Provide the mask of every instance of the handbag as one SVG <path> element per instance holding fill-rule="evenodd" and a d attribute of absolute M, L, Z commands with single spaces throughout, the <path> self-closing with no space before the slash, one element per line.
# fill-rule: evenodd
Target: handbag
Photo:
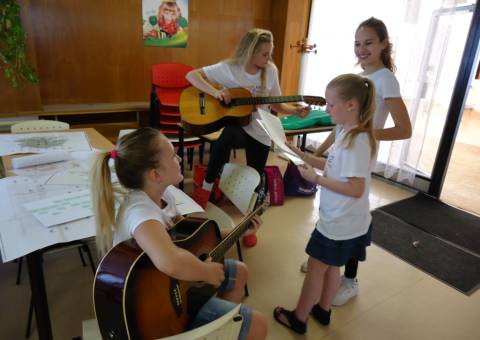
<path fill-rule="evenodd" d="M 285 195 L 290 196 L 309 196 L 314 195 L 317 191 L 317 185 L 306 180 L 302 177 L 296 165 L 291 162 L 289 162 L 283 178 L 284 184 L 284 189 Z"/>
<path fill-rule="evenodd" d="M 283 179 L 280 171 L 278 166 L 266 166 L 264 171 L 266 178 L 270 201 L 270 205 L 276 206 L 284 204 L 284 190 Z"/>

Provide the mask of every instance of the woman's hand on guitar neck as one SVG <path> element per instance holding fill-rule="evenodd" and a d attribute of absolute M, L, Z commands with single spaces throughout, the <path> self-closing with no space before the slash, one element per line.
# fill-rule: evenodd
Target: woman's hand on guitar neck
<path fill-rule="evenodd" d="M 207 273 L 206 277 L 205 282 L 214 286 L 215 287 L 219 287 L 224 280 L 225 276 L 223 264 L 211 261 L 211 257 L 205 261 L 206 275 Z"/>
<path fill-rule="evenodd" d="M 231 95 L 228 89 L 226 88 L 222 88 L 224 89 L 217 90 L 214 95 L 215 98 L 219 100 L 224 102 L 225 104 L 229 104 L 231 100 Z"/>
<path fill-rule="evenodd" d="M 294 108 L 294 112 L 293 114 L 297 116 L 302 117 L 302 118 L 307 116 L 311 110 L 311 108 L 312 107 L 308 106 L 299 105 Z"/>

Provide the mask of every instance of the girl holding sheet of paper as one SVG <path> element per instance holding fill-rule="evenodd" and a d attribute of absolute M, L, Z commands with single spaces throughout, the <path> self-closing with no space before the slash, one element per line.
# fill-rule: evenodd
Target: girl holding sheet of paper
<path fill-rule="evenodd" d="M 392 46 L 386 26 L 381 20 L 372 17 L 360 23 L 355 34 L 354 52 L 363 71 L 361 75 L 373 81 L 376 88 L 376 108 L 373 121 L 375 138 L 379 141 L 391 141 L 411 138 L 412 128 L 406 107 L 401 95 L 398 81 L 394 74 L 396 68 L 392 56 Z M 342 305 L 358 294 L 358 282 L 357 277 L 358 261 L 351 259 L 345 266 L 345 271 L 341 281 L 341 286 L 333 303 L 336 307 Z M 314 155 L 321 156 L 333 144 L 336 136 L 333 131 L 316 151 Z M 389 114 L 392 118 L 394 126 L 385 128 L 385 124 Z M 306 261 L 300 268 L 304 273 L 308 270 Z"/>
<path fill-rule="evenodd" d="M 335 142 L 327 160 L 304 153 L 297 148 L 291 147 L 306 163 L 299 167 L 300 173 L 307 180 L 321 186 L 320 211 L 319 218 L 305 250 L 309 256 L 308 269 L 297 305 L 293 311 L 279 307 L 275 308 L 274 315 L 276 321 L 298 333 L 302 334 L 306 332 L 306 323 L 310 315 L 324 326 L 330 324 L 331 306 L 340 282 L 340 269 L 351 257 L 362 262 L 366 257 L 366 248 L 371 242 L 371 217 L 368 201 L 370 176 L 376 151 L 376 143 L 373 132 L 373 114 L 375 110 L 375 89 L 372 81 L 359 75 L 347 74 L 336 77 L 328 85 L 326 91 L 327 111 L 332 117 L 333 122 L 337 124 Z M 324 169 L 323 176 L 317 174 L 314 168 Z"/>

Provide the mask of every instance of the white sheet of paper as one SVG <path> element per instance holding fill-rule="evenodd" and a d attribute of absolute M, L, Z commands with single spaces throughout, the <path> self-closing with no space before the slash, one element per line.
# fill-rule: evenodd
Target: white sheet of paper
<path fill-rule="evenodd" d="M 282 126 L 279 118 L 264 110 L 258 109 L 261 120 L 258 120 L 259 123 L 282 153 L 292 161 L 295 165 L 299 165 L 305 163 L 287 146 L 287 141 L 284 130 Z"/>
<path fill-rule="evenodd" d="M 0 233 L 0 249 L 3 262 L 9 261 L 53 244 L 71 241 L 94 236 L 95 232 L 95 225 L 92 217 L 82 219 L 48 228 L 44 227 L 33 215 L 24 208 L 22 204 L 59 195 L 90 189 L 88 186 L 72 185 L 43 185 L 49 176 L 28 177 L 14 176 L 0 179 Z"/>
<path fill-rule="evenodd" d="M 182 215 L 186 215 L 192 213 L 198 212 L 202 212 L 205 210 L 201 206 L 196 203 L 192 198 L 179 189 L 173 186 L 169 186 L 166 190 L 168 190 L 175 198 L 177 211 Z"/>
<path fill-rule="evenodd" d="M 54 151 L 66 151 L 70 152 L 75 151 L 81 151 L 92 150 L 85 132 L 81 131 L 77 131 L 73 132 L 53 132 L 37 133 L 15 134 L 0 134 L 0 156 L 22 153 L 42 153 Z"/>
<path fill-rule="evenodd" d="M 82 190 L 84 191 L 70 193 L 52 197 L 46 199 L 29 202 L 24 204 L 24 208 L 31 213 L 41 222 L 43 226 L 48 227 L 92 216 L 93 215 L 92 206 L 91 194 L 90 190 Z"/>

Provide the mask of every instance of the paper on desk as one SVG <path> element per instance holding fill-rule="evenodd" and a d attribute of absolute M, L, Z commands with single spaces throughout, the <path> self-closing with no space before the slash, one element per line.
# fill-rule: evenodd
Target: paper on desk
<path fill-rule="evenodd" d="M 70 193 L 31 202 L 24 204 L 24 208 L 31 213 L 41 222 L 44 227 L 48 227 L 92 216 L 93 215 L 92 206 L 91 194 L 90 190 L 82 190 L 84 191 Z"/>
<path fill-rule="evenodd" d="M 39 249 L 58 243 L 66 242 L 94 236 L 95 228 L 93 217 L 89 217 L 49 228 L 45 228 L 34 216 L 23 207 L 24 203 L 40 200 L 55 196 L 89 189 L 89 186 L 73 185 L 68 186 L 60 185 L 44 185 L 48 176 L 28 177 L 14 176 L 0 179 L 0 233 L 0 249 L 3 263 L 25 255 Z"/>
<path fill-rule="evenodd" d="M 19 176 L 23 176 L 38 177 L 47 176 L 45 184 L 68 185 L 91 185 L 90 173 L 96 152 L 88 151 L 79 151 L 68 153 L 71 160 L 34 166 L 26 168 L 12 170 L 13 173 Z M 111 166 L 111 173 L 112 183 L 117 183 L 118 179 L 114 170 Z"/>
<path fill-rule="evenodd" d="M 23 157 L 13 158 L 11 162 L 12 164 L 12 168 L 15 169 L 24 168 L 39 165 L 53 163 L 67 160 L 71 159 L 70 153 L 65 151 L 55 151 L 51 152 L 26 156 Z"/>
<path fill-rule="evenodd" d="M 197 212 L 203 212 L 204 210 L 201 206 L 196 203 L 192 198 L 179 189 L 171 185 L 165 189 L 170 192 L 174 197 L 176 204 L 176 208 L 179 214 L 186 215 Z"/>
<path fill-rule="evenodd" d="M 268 112 L 261 109 L 257 109 L 261 118 L 258 122 L 269 136 L 275 145 L 277 146 L 281 153 L 294 163 L 295 165 L 299 165 L 304 163 L 302 159 L 297 156 L 288 146 L 286 137 L 280 119 Z"/>
<path fill-rule="evenodd" d="M 42 153 L 56 151 L 84 151 L 92 149 L 88 141 L 86 133 L 82 131 L 78 131 L 74 132 L 52 132 L 36 133 L 14 134 L 0 134 L 0 156 L 22 153 Z"/>

